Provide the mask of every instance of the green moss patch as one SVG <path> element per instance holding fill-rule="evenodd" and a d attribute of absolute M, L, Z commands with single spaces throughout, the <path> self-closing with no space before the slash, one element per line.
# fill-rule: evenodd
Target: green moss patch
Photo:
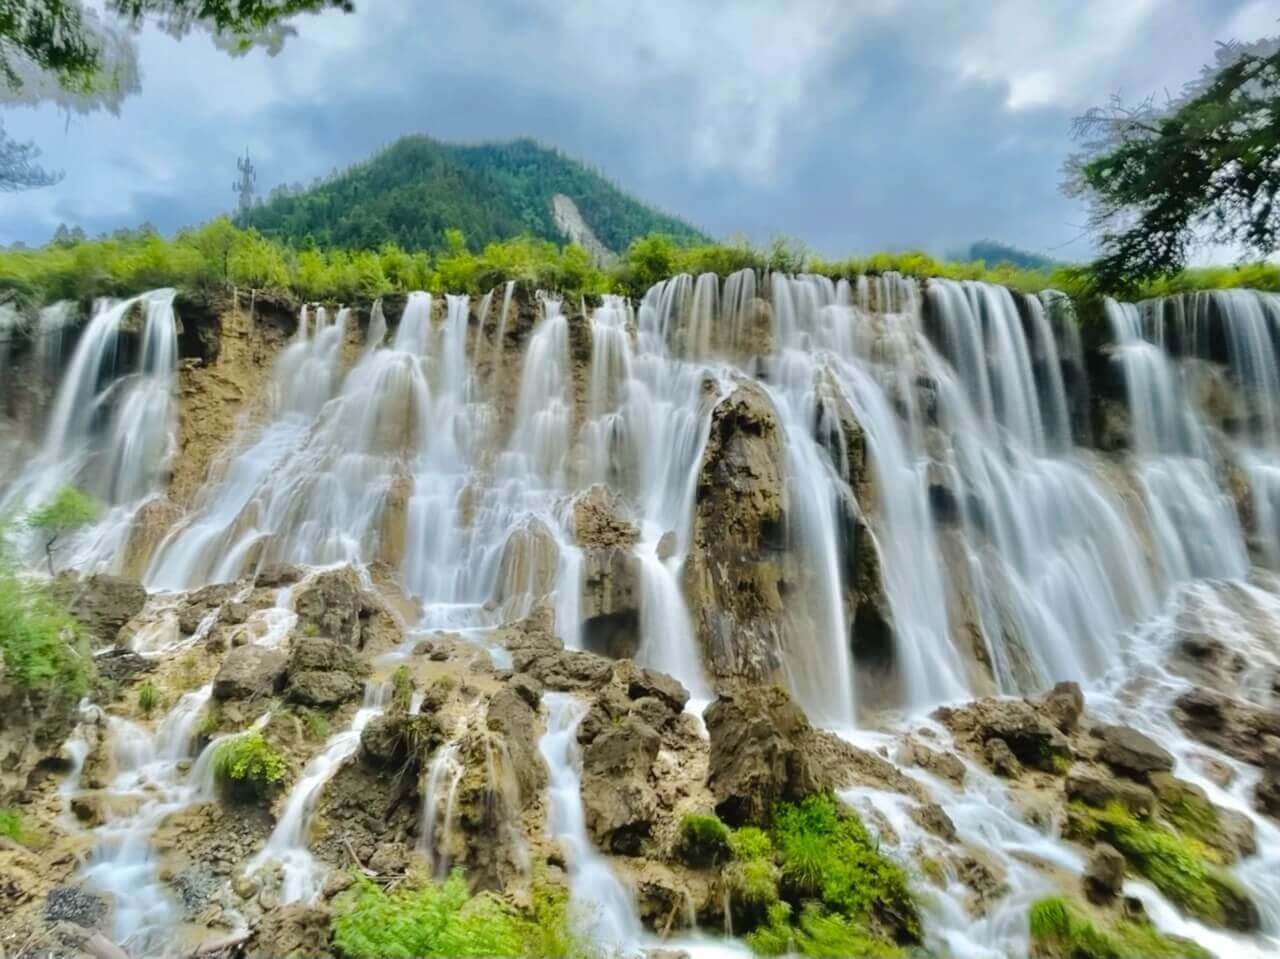
<path fill-rule="evenodd" d="M 920 918 L 909 890 L 905 870 L 883 854 L 858 817 L 827 793 L 796 803 L 780 803 L 774 807 L 770 832 L 750 827 L 733 831 L 728 839 L 733 858 L 725 873 L 735 925 L 756 952 L 767 955 L 794 953 L 812 956 L 896 956 L 922 940 Z"/>
<path fill-rule="evenodd" d="M 558 959 L 591 956 L 591 946 L 575 932 L 565 891 L 561 888 L 535 883 L 531 908 L 522 913 L 491 893 L 470 894 L 461 871 L 454 871 L 443 883 L 415 876 L 390 892 L 362 877 L 337 900 L 331 923 L 334 944 L 341 955 L 355 959 L 417 959 L 421 957 L 509 957 L 536 956 Z"/>
<path fill-rule="evenodd" d="M 1030 909 L 1031 954 L 1039 959 L 1208 959 L 1213 955 L 1199 945 L 1184 939 L 1166 936 L 1149 923 L 1123 919 L 1102 925 L 1095 924 L 1078 906 L 1060 897 L 1040 899 Z"/>
<path fill-rule="evenodd" d="M 1132 869 L 1149 880 L 1170 900 L 1191 915 L 1213 925 L 1242 930 L 1257 929 L 1259 919 L 1256 907 L 1236 881 L 1216 866 L 1218 855 L 1196 839 L 1182 835 L 1153 820 L 1139 820 L 1118 803 L 1112 802 L 1100 811 L 1074 802 L 1070 808 L 1070 830 L 1074 838 L 1106 841 L 1121 852 Z"/>

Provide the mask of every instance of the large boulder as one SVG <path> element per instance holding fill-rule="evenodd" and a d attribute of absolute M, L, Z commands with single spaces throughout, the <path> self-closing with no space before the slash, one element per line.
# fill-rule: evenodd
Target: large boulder
<path fill-rule="evenodd" d="M 940 707 L 933 715 L 954 733 L 958 741 L 980 750 L 991 738 L 1002 741 L 1022 765 L 1057 773 L 1072 757 L 1069 742 L 1057 726 L 1046 717 L 1045 711 L 1040 704 L 1020 699 L 983 698 L 961 707 Z"/>
<path fill-rule="evenodd" d="M 356 572 L 348 566 L 321 572 L 305 581 L 297 590 L 294 597 L 294 609 L 297 614 L 299 627 L 304 631 L 312 630 L 318 635 L 331 638 L 355 649 L 363 649 L 367 640 L 366 628 L 371 617 L 382 611 L 380 604 L 371 596 L 366 593 Z"/>
<path fill-rule="evenodd" d="M 239 587 L 232 583 L 209 584 L 188 594 L 178 606 L 178 621 L 181 632 L 188 635 L 196 633 L 204 619 L 224 604 L 238 591 Z"/>
<path fill-rule="evenodd" d="M 539 720 L 537 710 L 540 699 L 540 689 L 526 676 L 517 674 L 491 696 L 487 707 L 486 724 L 488 729 L 504 736 L 520 794 L 522 806 L 539 796 L 546 786 L 546 769 L 538 750 Z"/>
<path fill-rule="evenodd" d="M 717 815 L 732 826 L 767 822 L 773 804 L 780 800 L 799 800 L 819 790 L 820 777 L 806 748 L 811 728 L 806 716 L 780 686 L 750 686 L 720 695 L 703 713 L 710 742 L 708 785 L 715 799 Z"/>
<path fill-rule="evenodd" d="M 781 625 L 785 620 L 785 451 L 777 415 L 765 391 L 755 383 L 743 381 L 713 409 L 710 431 L 698 473 L 694 522 L 688 559 L 685 566 L 684 587 L 694 614 L 696 634 L 710 672 L 718 679 L 780 680 L 783 657 Z"/>
<path fill-rule="evenodd" d="M 283 651 L 257 646 L 248 645 L 233 648 L 224 659 L 214 679 L 212 694 L 216 700 L 244 700 L 273 694 L 282 688 L 286 672 L 287 656 Z"/>
<path fill-rule="evenodd" d="M 1088 860 L 1082 882 L 1086 897 L 1095 904 L 1104 905 L 1113 901 L 1121 893 L 1126 867 L 1126 860 L 1118 850 L 1106 843 L 1099 843 L 1093 849 Z"/>
<path fill-rule="evenodd" d="M 614 664 L 611 659 L 583 650 L 565 650 L 554 632 L 552 613 L 545 607 L 539 607 L 525 619 L 505 629 L 501 635 L 501 640 L 512 656 L 513 672 L 526 674 L 547 689 L 558 691 L 597 689 L 609 683 L 613 676 Z"/>
<path fill-rule="evenodd" d="M 289 674 L 312 671 L 337 671 L 357 675 L 364 675 L 369 669 L 350 648 L 326 637 L 295 636 L 291 645 L 288 662 Z"/>
<path fill-rule="evenodd" d="M 1207 689 L 1195 688 L 1181 695 L 1175 701 L 1174 718 L 1187 734 L 1241 761 L 1260 766 L 1265 766 L 1265 744 L 1270 736 L 1280 738 L 1280 709 L 1255 706 Z"/>
<path fill-rule="evenodd" d="M 334 708 L 359 696 L 362 688 L 361 683 L 349 673 L 336 671 L 310 670 L 288 674 L 287 697 L 291 702 L 319 708 Z"/>
<path fill-rule="evenodd" d="M 54 581 L 52 594 L 83 624 L 95 640 L 103 644 L 112 644 L 123 626 L 144 608 L 147 597 L 146 590 L 136 581 L 108 574 L 94 574 L 81 579 L 70 573 L 62 573 Z"/>
<path fill-rule="evenodd" d="M 1121 773 L 1142 780 L 1154 773 L 1171 771 L 1174 765 L 1174 757 L 1150 737 L 1139 731 L 1130 727 L 1115 725 L 1104 725 L 1093 728 L 1093 734 L 1103 742 L 1098 754 L 1101 760 Z"/>
<path fill-rule="evenodd" d="M 636 856 L 650 834 L 657 807 L 657 799 L 649 779 L 661 742 L 659 733 L 629 715 L 617 725 L 603 731 L 587 746 L 583 756 L 582 797 L 587 827 L 594 841 L 607 851 Z"/>
<path fill-rule="evenodd" d="M 1146 786 L 1124 779 L 1118 779 L 1104 772 L 1073 771 L 1065 780 L 1065 792 L 1068 799 L 1096 808 L 1104 808 L 1112 803 L 1118 803 L 1136 817 L 1145 818 L 1151 815 L 1155 809 L 1156 799 L 1152 790 Z"/>
<path fill-rule="evenodd" d="M 605 486 L 595 485 L 575 501 L 573 511 L 573 531 L 575 540 L 582 551 L 582 577 L 581 608 L 583 640 L 587 649 L 615 658 L 634 656 L 639 641 L 640 564 L 632 549 L 639 537 L 637 527 L 623 516 L 624 509 L 619 499 Z"/>

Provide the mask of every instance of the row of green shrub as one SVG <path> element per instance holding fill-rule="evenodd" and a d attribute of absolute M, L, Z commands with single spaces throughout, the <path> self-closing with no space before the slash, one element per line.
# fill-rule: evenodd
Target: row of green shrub
<path fill-rule="evenodd" d="M 616 292 L 638 297 L 653 284 L 678 272 L 727 274 L 745 268 L 818 273 L 836 278 L 895 271 L 918 277 L 986 280 L 1029 293 L 1052 287 L 1078 297 L 1094 293 L 1089 272 L 1080 266 L 1028 269 L 1004 263 L 941 261 L 921 252 L 881 253 L 861 258 L 827 260 L 814 256 L 802 246 L 780 240 L 760 249 L 744 241 L 690 245 L 661 234 L 637 238 L 613 265 L 598 267 L 583 248 L 521 236 L 472 250 L 460 230 L 447 231 L 445 247 L 435 254 L 405 250 L 391 243 L 365 251 L 290 246 L 221 218 L 166 239 L 153 230 L 122 231 L 110 237 L 91 240 L 66 236 L 42 248 L 0 250 L 0 300 L 11 298 L 33 306 L 65 298 L 83 301 L 99 296 L 119 296 L 167 286 L 196 291 L 226 286 L 281 292 L 300 299 L 350 302 L 371 300 L 384 294 L 422 289 L 438 292 L 482 293 L 509 279 L 574 296 Z M 1261 263 L 1239 267 L 1192 269 L 1147 285 L 1141 295 L 1188 290 L 1243 286 L 1280 291 L 1280 265 Z"/>
<path fill-rule="evenodd" d="M 341 954 L 356 959 L 418 959 L 424 957 L 513 957 L 535 956 L 547 959 L 585 959 L 600 952 L 580 933 L 582 927 L 572 920 L 566 891 L 561 887 L 539 882 L 533 884 L 531 905 L 520 911 L 491 893 L 470 894 L 461 871 L 456 870 L 441 882 L 417 876 L 389 891 L 362 877 L 338 899 L 331 923 L 333 942 Z"/>

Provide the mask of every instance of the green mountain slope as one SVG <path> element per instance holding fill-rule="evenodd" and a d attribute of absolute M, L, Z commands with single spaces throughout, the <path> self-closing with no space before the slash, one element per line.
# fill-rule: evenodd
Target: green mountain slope
<path fill-rule="evenodd" d="M 391 240 L 406 248 L 434 250 L 445 245 L 445 230 L 461 229 L 472 247 L 522 234 L 557 241 L 566 239 L 553 214 L 553 197 L 560 193 L 574 201 L 584 221 L 605 248 L 620 252 L 637 236 L 657 232 L 696 242 L 706 238 L 685 221 L 658 212 L 617 188 L 600 174 L 550 148 L 527 139 L 475 145 L 453 145 L 420 135 L 405 137 L 368 160 L 300 193 L 278 190 L 239 218 L 238 222 L 294 244 L 313 242 L 322 246 L 372 248 Z"/>

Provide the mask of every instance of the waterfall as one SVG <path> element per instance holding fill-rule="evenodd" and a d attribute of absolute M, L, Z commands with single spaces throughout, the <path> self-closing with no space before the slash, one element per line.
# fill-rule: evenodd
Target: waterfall
<path fill-rule="evenodd" d="M 64 565 L 82 569 L 111 568 L 118 558 L 137 508 L 164 485 L 176 441 L 176 394 L 177 338 L 173 307 L 174 290 L 158 290 L 120 302 L 101 305 L 81 335 L 52 404 L 41 449 L 0 498 L 0 511 L 8 512 L 36 507 L 66 485 L 79 486 L 106 506 L 97 522 L 77 535 L 61 558 Z M 43 339 L 66 324 L 67 309 L 56 306 L 42 312 L 38 335 Z M 140 334 L 133 357 L 122 355 L 121 336 Z"/>
<path fill-rule="evenodd" d="M 448 874 L 450 863 L 450 847 L 454 818 L 455 800 L 465 769 L 459 758 L 459 744 L 456 739 L 440 747 L 428 765 L 420 820 L 421 826 L 417 848 L 434 863 L 434 874 L 441 878 Z"/>

